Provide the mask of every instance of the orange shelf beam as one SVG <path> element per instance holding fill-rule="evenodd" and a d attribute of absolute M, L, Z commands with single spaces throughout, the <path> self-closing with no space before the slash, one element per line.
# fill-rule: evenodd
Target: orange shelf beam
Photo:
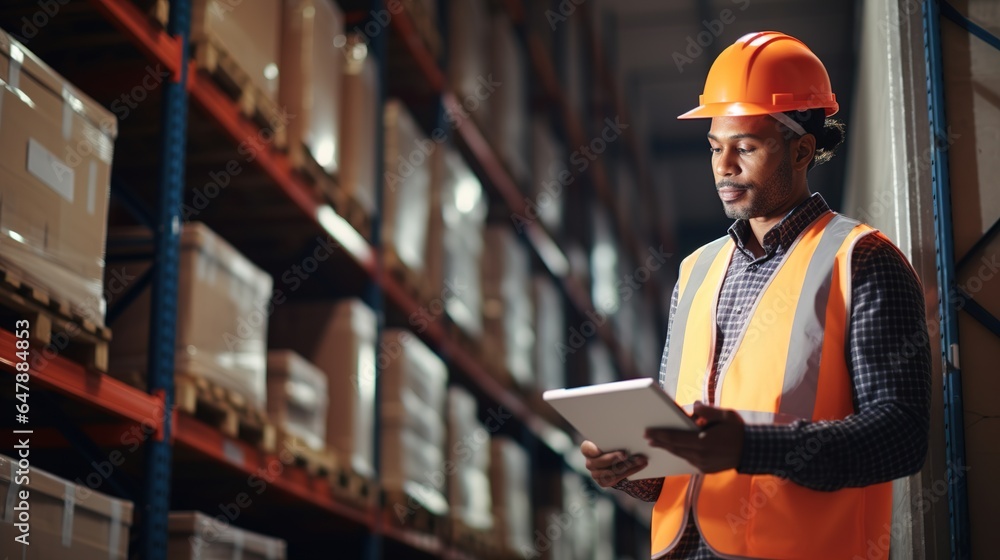
<path fill-rule="evenodd" d="M 102 411 L 137 423 L 155 427 L 157 433 L 162 433 L 164 403 L 163 398 L 146 393 L 104 374 L 89 371 L 81 365 L 57 355 L 51 359 L 41 359 L 39 367 L 30 369 L 29 391 L 40 386 L 91 404 Z M 0 328 L 0 369 L 16 375 L 16 364 L 21 361 L 15 355 L 15 344 L 18 340 L 12 332 Z M 41 352 L 42 348 L 30 348 L 32 356 Z M 30 423 L 25 428 L 30 429 Z"/>

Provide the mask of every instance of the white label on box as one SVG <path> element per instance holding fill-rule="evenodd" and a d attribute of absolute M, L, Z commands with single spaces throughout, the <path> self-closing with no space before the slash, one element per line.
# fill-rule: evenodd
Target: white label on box
<path fill-rule="evenodd" d="M 40 143 L 33 138 L 29 138 L 27 170 L 71 203 L 74 199 L 74 170 L 49 151 Z"/>
<path fill-rule="evenodd" d="M 239 466 L 243 466 L 245 463 L 245 456 L 241 448 L 235 443 L 228 439 L 223 441 L 223 454 L 229 461 Z"/>
<path fill-rule="evenodd" d="M 68 548 L 72 546 L 73 542 L 73 528 L 75 504 L 75 486 L 68 482 L 64 485 L 64 497 L 62 527 L 62 546 Z"/>

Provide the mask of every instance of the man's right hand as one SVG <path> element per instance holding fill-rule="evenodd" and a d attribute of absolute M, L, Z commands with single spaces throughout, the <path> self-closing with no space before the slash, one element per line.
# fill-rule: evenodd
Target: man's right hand
<path fill-rule="evenodd" d="M 590 472 L 593 479 L 602 487 L 606 488 L 615 486 L 622 480 L 638 472 L 647 466 L 648 462 L 645 456 L 639 455 L 629 456 L 621 451 L 603 452 L 592 441 L 584 441 L 580 447 L 581 453 L 587 458 L 586 467 Z"/>

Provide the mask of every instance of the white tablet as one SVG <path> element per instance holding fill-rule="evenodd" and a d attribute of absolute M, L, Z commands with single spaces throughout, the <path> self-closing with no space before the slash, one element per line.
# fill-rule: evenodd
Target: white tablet
<path fill-rule="evenodd" d="M 650 446 L 644 436 L 645 430 L 652 427 L 697 430 L 695 423 L 650 377 L 568 389 L 547 390 L 542 397 L 588 440 L 592 441 L 603 451 L 625 450 L 629 455 L 644 454 L 649 461 L 647 466 L 629 479 L 655 478 L 672 475 L 700 473 L 700 471 L 684 460 L 664 450 Z"/>

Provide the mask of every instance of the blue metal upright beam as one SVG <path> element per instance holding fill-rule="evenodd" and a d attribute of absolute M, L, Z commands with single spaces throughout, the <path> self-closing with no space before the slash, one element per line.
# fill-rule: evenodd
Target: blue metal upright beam
<path fill-rule="evenodd" d="M 376 209 L 371 219 L 371 243 L 376 252 L 378 261 L 375 273 L 380 277 L 386 273 L 383 260 L 382 241 L 381 235 L 384 203 L 383 189 L 384 165 L 384 109 L 388 74 L 386 57 L 389 28 L 380 24 L 378 28 L 379 32 L 369 39 L 369 56 L 373 56 L 378 66 L 378 77 L 375 96 L 376 103 L 375 122 L 374 146 L 369 146 L 374 152 Z M 373 424 L 373 466 L 376 480 L 379 478 L 381 457 L 381 373 L 380 360 L 375 360 L 375 374 Z M 379 283 L 374 279 L 368 279 L 364 291 L 364 300 L 373 310 L 377 318 L 376 333 L 376 347 L 381 339 L 385 321 L 384 298 Z M 379 531 L 371 531 L 364 538 L 364 560 L 383 560 L 383 546 L 382 537 Z M 385 14 L 384 0 L 371 0 L 368 21 L 373 21 L 375 14 Z M 382 508 L 380 501 L 377 505 Z"/>
<path fill-rule="evenodd" d="M 160 392 L 164 395 L 163 438 L 146 442 L 146 466 L 143 484 L 143 502 L 139 556 L 145 560 L 166 560 L 168 534 L 167 523 L 170 505 L 170 483 L 172 475 L 171 417 L 174 400 L 174 354 L 176 329 L 181 223 L 181 206 L 184 189 L 188 99 L 187 88 L 187 70 L 190 51 L 189 38 L 191 19 L 191 0 L 171 0 L 170 5 L 168 32 L 179 39 L 182 45 L 180 75 L 167 83 L 164 89 L 161 122 L 161 154 L 159 206 L 154 230 L 156 253 L 152 282 L 152 296 L 148 370 L 148 385 L 151 392 Z"/>
<path fill-rule="evenodd" d="M 965 463 L 964 411 L 959 353 L 958 322 L 956 300 L 952 216 L 946 122 L 940 23 L 939 0 L 926 0 L 924 4 L 924 33 L 928 96 L 929 122 L 931 129 L 931 162 L 939 301 L 941 347 L 944 360 L 944 412 L 951 554 L 952 558 L 963 559 L 971 557 L 970 544 L 967 487 L 967 477 L 963 475 Z"/>

